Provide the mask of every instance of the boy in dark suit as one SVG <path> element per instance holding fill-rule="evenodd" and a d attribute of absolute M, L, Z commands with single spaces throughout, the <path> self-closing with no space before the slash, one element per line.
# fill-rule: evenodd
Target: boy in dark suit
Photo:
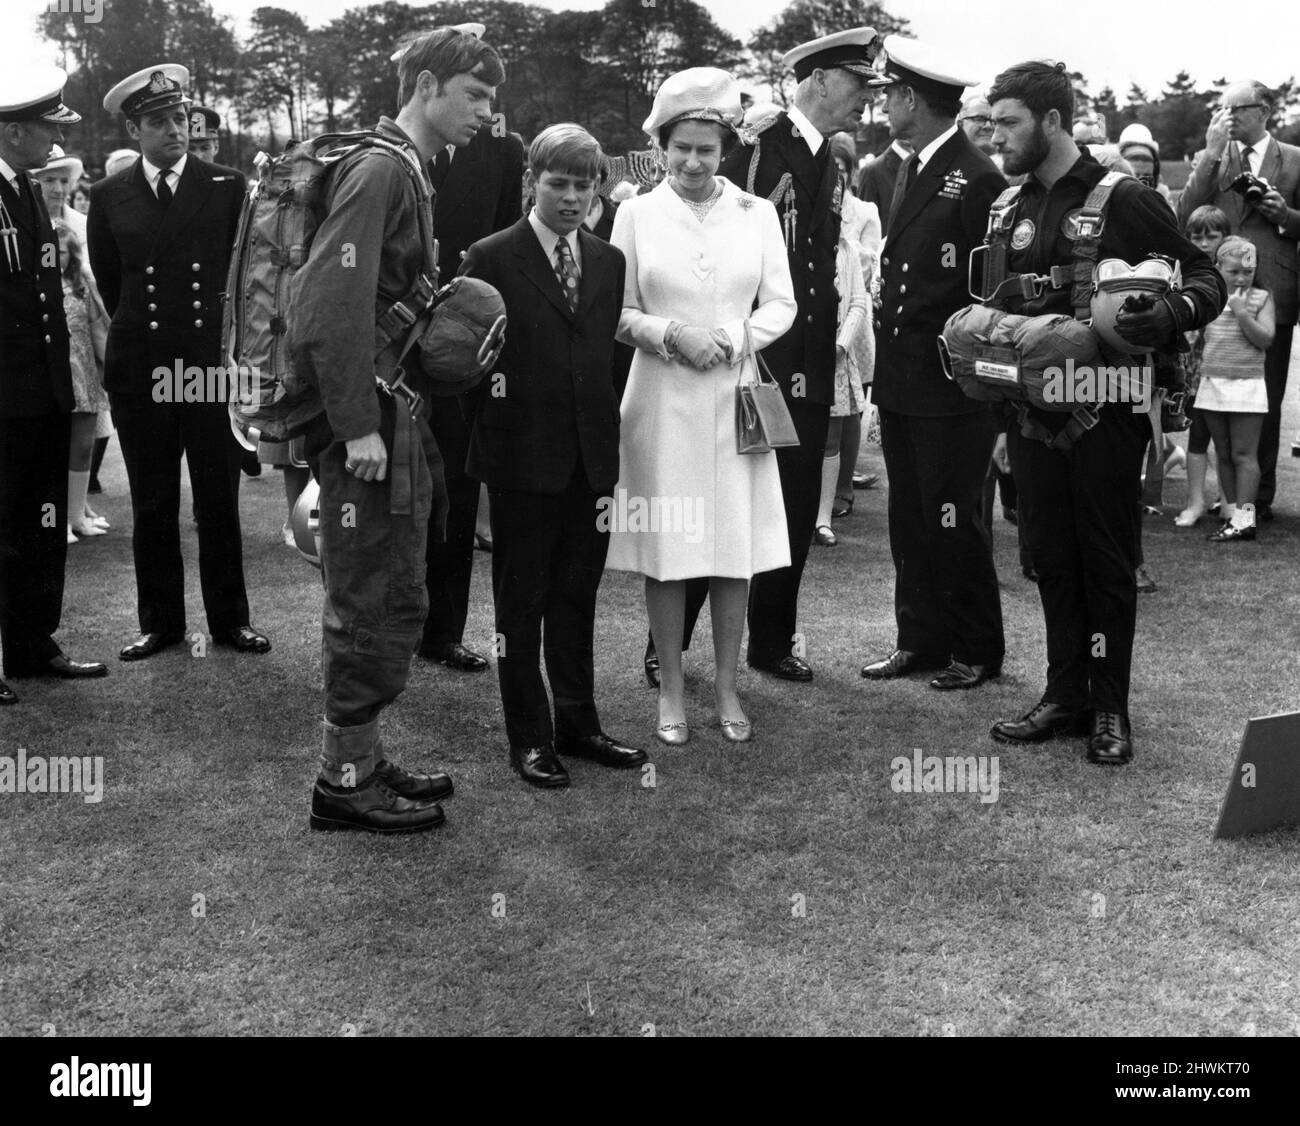
<path fill-rule="evenodd" d="M 602 731 L 594 700 L 594 611 L 608 545 L 609 523 L 601 520 L 601 500 L 614 490 L 619 472 L 619 408 L 611 376 L 616 331 L 621 314 L 625 267 L 622 253 L 583 228 L 597 182 L 601 152 L 597 141 L 578 125 L 562 124 L 546 128 L 532 143 L 524 184 L 537 198 L 531 214 L 470 248 L 460 272 L 494 284 L 505 300 L 510 326 L 497 371 L 481 387 L 474 412 L 466 471 L 489 487 L 498 668 L 512 766 L 530 785 L 566 787 L 570 779 L 557 754 L 585 758 L 610 766 L 631 767 L 646 761 L 644 751 L 622 745 Z M 554 724 L 539 665 L 543 631 L 547 674 L 555 701 Z"/>

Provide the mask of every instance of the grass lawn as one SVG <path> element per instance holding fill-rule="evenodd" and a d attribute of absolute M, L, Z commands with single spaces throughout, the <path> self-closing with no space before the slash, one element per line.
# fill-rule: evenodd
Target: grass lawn
<path fill-rule="evenodd" d="M 254 622 L 274 639 L 268 657 L 175 651 L 129 666 L 114 656 L 137 627 L 125 480 L 114 442 L 98 507 L 115 524 L 111 535 L 70 548 L 63 642 L 73 656 L 108 659 L 111 677 L 82 684 L 16 681 L 23 703 L 0 711 L 0 753 L 103 755 L 107 782 L 98 805 L 74 795 L 1 795 L 0 1034 L 125 1034 L 413 1034 L 466 1033 L 688 1034 L 1295 1034 L 1300 1028 L 1297 832 L 1216 844 L 1210 839 L 1246 718 L 1300 707 L 1300 462 L 1287 456 L 1300 416 L 1293 399 L 1284 420 L 1278 516 L 1254 545 L 1217 546 L 1165 519 L 1145 521 L 1146 554 L 1160 591 L 1141 600 L 1133 702 L 1137 760 L 1122 770 L 1087 765 L 1080 740 L 1015 751 L 988 740 L 992 720 L 1021 713 L 1042 693 L 1045 643 L 1036 589 L 1019 576 L 1014 528 L 998 518 L 995 539 L 1009 646 L 1004 679 L 973 693 L 937 694 L 919 680 L 882 686 L 861 681 L 857 668 L 895 640 L 883 490 L 862 493 L 835 549 L 812 548 L 801 611 L 816 682 L 796 687 L 744 671 L 741 690 L 757 733 L 751 745 L 732 746 L 712 727 L 707 624 L 689 659 L 696 736 L 680 750 L 653 741 L 654 702 L 640 671 L 645 619 L 640 580 L 608 574 L 598 615 L 598 698 L 607 730 L 650 749 L 655 779 L 574 761 L 569 792 L 528 789 L 509 771 L 494 673 L 470 677 L 417 661 L 409 691 L 388 715 L 385 742 L 404 765 L 448 768 L 458 785 L 442 831 L 398 839 L 310 832 L 306 814 L 319 743 L 319 574 L 280 542 L 280 475 L 244 481 L 245 546 Z M 893 793 L 890 761 L 919 747 L 927 754 L 999 756 L 1000 795 Z M 489 559 L 477 555 L 467 643 L 484 649 L 491 634 Z M 187 536 L 191 629 L 203 628 L 193 536 Z M 1169 515 L 1182 508 L 1184 483 L 1168 483 Z M 881 471 L 879 447 L 864 448 L 863 466 Z"/>

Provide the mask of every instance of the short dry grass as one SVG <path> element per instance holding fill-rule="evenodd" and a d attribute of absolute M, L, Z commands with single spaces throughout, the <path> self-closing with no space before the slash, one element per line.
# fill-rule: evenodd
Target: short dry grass
<path fill-rule="evenodd" d="M 880 491 L 862 494 L 835 550 L 813 548 L 802 609 L 817 681 L 798 688 L 747 672 L 741 685 L 758 737 L 736 748 L 707 726 L 682 750 L 652 744 L 653 699 L 640 674 L 645 615 L 637 579 L 607 575 L 598 618 L 598 695 L 607 730 L 651 747 L 655 780 L 574 762 L 572 790 L 548 794 L 526 788 L 508 769 L 495 681 L 418 663 L 408 693 L 389 714 L 386 739 L 403 763 L 448 768 L 458 783 L 444 830 L 402 839 L 313 834 L 306 823 L 319 720 L 319 576 L 281 544 L 279 475 L 244 482 L 245 542 L 255 620 L 275 641 L 267 658 L 171 653 L 128 667 L 112 656 L 136 627 L 128 507 L 120 462 L 111 457 L 100 507 L 116 524 L 112 535 L 71 549 L 63 641 L 73 655 L 109 658 L 112 676 L 82 685 L 21 681 L 22 706 L 0 711 L 1 752 L 102 754 L 108 789 L 97 806 L 73 796 L 0 795 L 0 846 L 6 859 L 0 915 L 0 1032 L 77 1034 L 478 1033 L 639 1034 L 767 1033 L 1007 1034 L 1294 1034 L 1300 1024 L 1297 835 L 1291 831 L 1221 844 L 1210 840 L 1245 718 L 1298 707 L 1300 464 L 1284 456 L 1278 519 L 1254 546 L 1221 547 L 1149 518 L 1145 550 L 1161 592 L 1142 599 L 1133 704 L 1139 757 L 1125 770 L 1088 766 L 1078 741 L 1014 751 L 988 741 L 988 724 L 1029 706 L 1041 692 L 1044 646 L 1038 596 L 1016 567 L 1014 530 L 999 519 L 995 537 L 1009 644 L 1005 678 L 973 694 L 938 695 L 919 682 L 869 686 L 856 670 L 893 643 L 892 578 Z M 894 794 L 889 761 L 917 746 L 932 754 L 998 754 L 1001 796 L 990 805 L 969 794 Z M 491 630 L 487 559 L 477 556 L 468 642 L 483 645 Z M 691 656 L 693 718 L 710 715 L 706 632 Z M 204 625 L 194 577 L 190 625 Z M 1172 482 L 1170 512 L 1181 508 L 1181 481 Z"/>

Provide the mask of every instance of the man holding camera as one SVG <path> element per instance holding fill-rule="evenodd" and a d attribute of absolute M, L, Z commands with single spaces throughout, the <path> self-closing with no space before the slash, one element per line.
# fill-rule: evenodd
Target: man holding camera
<path fill-rule="evenodd" d="M 1242 80 L 1226 88 L 1207 129 L 1205 153 L 1191 174 L 1178 203 L 1178 217 L 1182 224 L 1196 207 L 1209 203 L 1225 211 L 1233 234 L 1249 238 L 1257 248 L 1256 284 L 1271 291 L 1276 307 L 1276 334 L 1264 357 L 1268 408 L 1259 443 L 1260 482 L 1256 507 L 1258 521 L 1272 520 L 1282 403 L 1284 399 L 1294 327 L 1300 307 L 1297 278 L 1300 231 L 1300 148 L 1278 142 L 1266 130 L 1275 102 L 1273 93 L 1259 82 Z"/>

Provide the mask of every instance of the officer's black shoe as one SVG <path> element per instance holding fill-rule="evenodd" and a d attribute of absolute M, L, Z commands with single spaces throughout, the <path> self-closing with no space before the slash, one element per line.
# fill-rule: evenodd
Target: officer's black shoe
<path fill-rule="evenodd" d="M 19 701 L 19 696 L 6 684 L 0 679 L 0 706 L 16 705 Z"/>
<path fill-rule="evenodd" d="M 248 625 L 243 625 L 215 636 L 214 643 L 219 646 L 231 648 L 244 653 L 265 654 L 271 650 L 271 641 Z"/>
<path fill-rule="evenodd" d="M 1060 734 L 1084 734 L 1086 730 L 1087 713 L 1085 709 L 1074 708 L 1044 700 L 1035 705 L 1031 710 L 1017 720 L 1004 720 L 996 722 L 989 733 L 995 741 L 1010 745 L 1024 745 L 1046 741 Z"/>
<path fill-rule="evenodd" d="M 616 768 L 628 768 L 640 765 L 648 761 L 644 750 L 627 746 L 603 733 L 586 736 L 557 736 L 554 745 L 555 752 L 560 755 L 585 759 Z"/>
<path fill-rule="evenodd" d="M 1037 583 L 1039 580 L 1039 575 L 1034 566 L 1031 565 L 1022 567 L 1022 573 L 1025 578 L 1032 582 Z"/>
<path fill-rule="evenodd" d="M 385 759 L 375 763 L 374 774 L 400 796 L 417 801 L 440 801 L 453 796 L 454 788 L 451 778 L 446 773 L 422 774 L 411 773 Z"/>
<path fill-rule="evenodd" d="M 936 656 L 928 656 L 901 649 L 897 649 L 887 657 L 867 664 L 861 668 L 860 673 L 863 678 L 880 680 L 897 678 L 917 672 L 944 669 L 949 665 L 948 659 Z"/>
<path fill-rule="evenodd" d="M 569 775 L 556 756 L 552 744 L 537 747 L 510 747 L 511 764 L 519 775 L 530 784 L 543 788 L 558 788 L 567 787 L 570 782 Z"/>
<path fill-rule="evenodd" d="M 954 660 L 930 682 L 930 687 L 937 690 L 962 690 L 974 688 L 1001 675 L 1001 664 L 970 665 Z"/>
<path fill-rule="evenodd" d="M 442 664 L 461 672 L 482 672 L 490 666 L 486 658 L 470 650 L 461 643 L 453 642 L 444 645 L 431 652 L 422 647 L 421 656 L 432 656 Z"/>
<path fill-rule="evenodd" d="M 802 659 L 793 655 L 788 655 L 776 661 L 765 661 L 751 656 L 746 660 L 749 667 L 784 680 L 803 683 L 813 681 L 813 672 L 810 666 Z"/>
<path fill-rule="evenodd" d="M 1271 503 L 1259 502 L 1255 506 L 1255 517 L 1257 522 L 1262 523 L 1266 523 L 1271 522 L 1274 518 L 1273 510 Z"/>
<path fill-rule="evenodd" d="M 1158 590 L 1157 583 L 1151 578 L 1144 565 L 1136 568 L 1135 575 L 1135 582 L 1136 588 L 1139 593 L 1153 593 Z"/>
<path fill-rule="evenodd" d="M 414 800 L 401 796 L 376 773 L 371 775 L 355 788 L 337 787 L 322 779 L 317 778 L 312 797 L 310 824 L 313 829 L 325 831 L 355 830 L 391 834 L 410 833 L 431 830 L 446 821 L 442 807 L 433 802 Z"/>
<path fill-rule="evenodd" d="M 118 655 L 122 661 L 132 661 L 148 658 L 169 647 L 180 644 L 184 641 L 184 633 L 144 633 L 133 642 L 124 647 Z"/>
<path fill-rule="evenodd" d="M 1118 765 L 1128 763 L 1133 757 L 1130 723 L 1126 718 L 1118 713 L 1099 711 L 1093 717 L 1091 734 L 1088 742 L 1087 759 L 1091 763 Z"/>

